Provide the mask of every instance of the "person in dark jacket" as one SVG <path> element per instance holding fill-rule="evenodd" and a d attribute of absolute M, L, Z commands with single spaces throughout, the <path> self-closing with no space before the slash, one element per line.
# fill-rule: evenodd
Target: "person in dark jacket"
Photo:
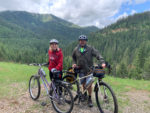
<path fill-rule="evenodd" d="M 62 51 L 58 46 L 58 41 L 56 39 L 52 39 L 51 41 L 50 39 L 50 45 L 48 53 L 49 57 L 49 62 L 48 63 L 49 67 L 48 65 L 50 79 L 52 80 L 52 78 L 54 78 L 53 72 L 56 71 L 60 71 L 60 74 L 58 78 L 59 79 L 61 80 L 62 79 L 62 75 L 63 63 L 63 55 Z"/>
<path fill-rule="evenodd" d="M 101 63 L 103 68 L 105 68 L 106 65 L 104 60 L 100 53 L 94 48 L 88 45 L 87 44 L 87 40 L 88 40 L 86 36 L 84 35 L 80 35 L 79 38 L 79 44 L 74 50 L 72 55 L 73 63 L 72 67 L 74 68 L 78 66 L 80 67 L 80 71 L 79 76 L 80 77 L 86 76 L 89 71 L 89 69 L 92 65 L 93 67 L 93 57 L 96 57 L 98 61 L 99 59 Z M 89 108 L 90 107 L 94 106 L 93 105 L 91 97 L 92 91 L 92 84 L 88 89 L 89 96 L 88 101 Z M 83 89 L 85 89 L 85 84 L 88 79 L 89 78 L 84 78 L 86 79 L 81 79 L 81 84 L 83 85 Z M 86 92 L 85 95 L 86 96 L 87 96 Z"/>

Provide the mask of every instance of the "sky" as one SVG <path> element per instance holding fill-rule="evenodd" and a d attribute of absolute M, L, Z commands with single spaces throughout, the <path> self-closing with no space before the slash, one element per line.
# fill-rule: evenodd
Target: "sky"
<path fill-rule="evenodd" d="M 128 15 L 132 15 L 136 13 L 142 13 L 140 12 L 150 11 L 150 0 L 0 0 L 0 11 L 12 10 L 13 11 L 25 11 L 34 13 L 47 14 L 52 14 L 56 16 L 61 18 L 78 25 L 83 26 L 92 26 L 92 25 L 96 26 L 100 28 L 103 28 L 117 21 L 118 19 L 127 17 Z"/>

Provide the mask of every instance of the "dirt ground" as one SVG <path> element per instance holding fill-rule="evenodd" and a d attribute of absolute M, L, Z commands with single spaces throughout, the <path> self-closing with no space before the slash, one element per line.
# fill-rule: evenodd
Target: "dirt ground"
<path fill-rule="evenodd" d="M 1 98 L 0 101 L 0 113 L 56 113 L 53 108 L 51 104 L 48 99 L 42 91 L 41 94 L 41 95 L 38 101 L 33 101 L 30 97 L 28 91 L 24 92 L 26 93 L 19 94 L 19 91 L 18 93 L 15 97 Z M 122 108 L 121 109 L 118 103 L 120 113 L 150 113 L 150 92 L 141 90 L 132 90 L 128 92 L 127 92 L 124 94 L 125 98 L 129 100 L 129 105 L 126 106 Z M 97 113 L 99 112 L 97 108 L 98 107 L 89 108 L 87 105 L 87 103 L 84 103 L 80 105 L 76 105 L 75 103 L 72 113 Z M 41 104 L 44 100 L 45 102 L 49 103 L 45 106 L 41 106 Z"/>
<path fill-rule="evenodd" d="M 125 94 L 128 98 L 130 103 L 129 106 L 128 106 L 123 109 L 123 113 L 150 113 L 150 92 L 142 90 L 136 90 L 135 89 L 131 90 L 130 92 L 128 92 Z"/>

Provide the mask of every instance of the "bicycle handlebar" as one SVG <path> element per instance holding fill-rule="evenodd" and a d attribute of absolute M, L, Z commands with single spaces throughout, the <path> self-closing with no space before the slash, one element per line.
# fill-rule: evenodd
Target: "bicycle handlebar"
<path fill-rule="evenodd" d="M 104 69 L 103 68 L 99 63 L 97 66 L 93 66 L 89 67 L 90 70 L 94 70 L 96 68 Z M 106 63 L 106 68 L 108 68 L 108 73 L 110 73 L 112 69 L 111 65 L 107 62 Z M 77 73 L 79 73 L 81 68 L 82 67 L 78 66 L 74 68 L 74 72 Z"/>
<path fill-rule="evenodd" d="M 46 63 L 41 63 L 43 64 L 37 63 L 32 63 L 28 65 L 31 66 L 44 66 L 48 64 Z"/>

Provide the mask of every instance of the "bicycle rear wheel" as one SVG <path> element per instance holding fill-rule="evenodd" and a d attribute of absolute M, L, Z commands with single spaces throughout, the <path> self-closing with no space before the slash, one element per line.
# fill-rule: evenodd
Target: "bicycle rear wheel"
<path fill-rule="evenodd" d="M 96 83 L 95 93 L 97 105 L 101 113 L 118 113 L 118 106 L 116 97 L 113 91 L 110 86 L 103 82 L 100 82 L 99 85 L 99 89 L 97 84 Z"/>
<path fill-rule="evenodd" d="M 78 81 L 75 81 L 76 79 L 74 76 L 70 75 L 66 75 L 63 77 L 63 81 L 69 82 L 70 83 L 68 87 L 69 87 L 69 88 L 72 92 L 72 94 L 75 102 L 77 100 L 78 96 L 79 89 L 79 85 Z M 68 81 L 70 78 L 73 78 L 74 81 Z"/>
<path fill-rule="evenodd" d="M 37 100 L 39 98 L 40 94 L 41 88 L 40 84 L 39 79 L 36 75 L 32 75 L 30 78 L 29 83 L 29 91 L 30 95 L 33 100 Z"/>
<path fill-rule="evenodd" d="M 71 113 L 71 112 L 73 108 L 74 103 L 72 94 L 71 93 L 69 89 L 69 88 L 64 85 L 60 84 L 62 85 L 59 85 L 57 86 L 55 91 L 53 90 L 50 92 L 52 105 L 56 111 L 56 112 L 61 113 Z"/>

